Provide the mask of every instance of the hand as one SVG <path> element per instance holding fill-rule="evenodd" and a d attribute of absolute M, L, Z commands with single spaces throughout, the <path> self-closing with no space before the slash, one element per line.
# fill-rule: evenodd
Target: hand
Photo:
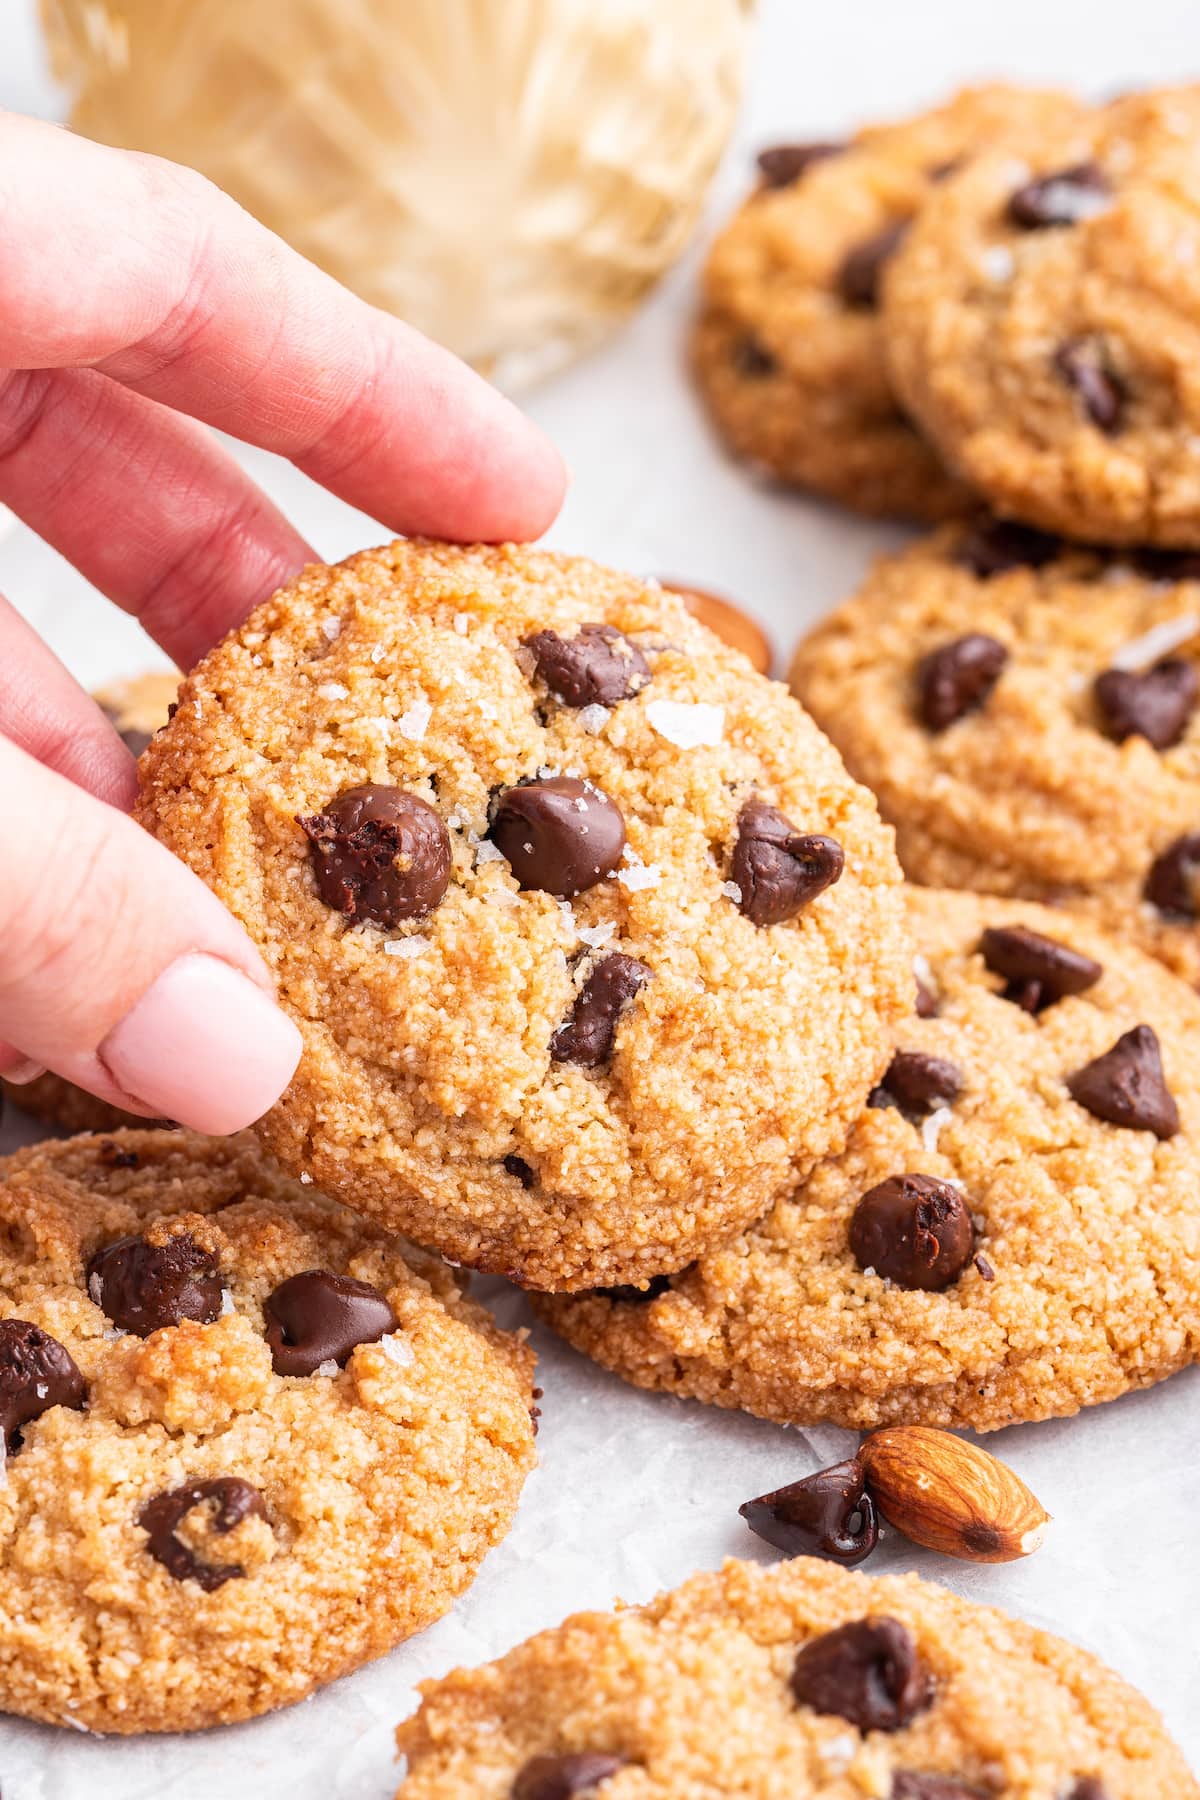
<path fill-rule="evenodd" d="M 564 470 L 553 448 L 512 406 L 457 361 L 322 275 L 196 174 L 159 160 L 106 149 L 18 116 L 0 116 L 0 498 L 186 667 L 315 554 L 208 431 L 207 425 L 286 456 L 305 473 L 395 530 L 478 541 L 531 537 L 547 527 L 562 500 Z M 290 1079 L 301 1051 L 297 1030 L 275 1006 L 267 970 L 243 930 L 194 876 L 123 815 L 135 793 L 134 762 L 102 714 L 9 604 L 0 597 L 0 784 L 5 818 L 0 864 L 0 1075 L 26 1080 L 43 1065 L 123 1108 L 221 1134 L 245 1126 L 271 1105 Z"/>

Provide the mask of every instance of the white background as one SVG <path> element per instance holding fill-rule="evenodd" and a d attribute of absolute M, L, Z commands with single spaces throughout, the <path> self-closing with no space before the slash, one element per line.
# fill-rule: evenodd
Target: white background
<path fill-rule="evenodd" d="M 455 1614 L 421 1639 L 298 1708 L 259 1722 L 186 1740 L 98 1741 L 15 1722 L 0 1723 L 0 1786 L 5 1800 L 241 1800 L 387 1800 L 395 1786 L 390 1727 L 410 1706 L 413 1681 L 490 1655 L 577 1607 L 640 1599 L 729 1553 L 757 1553 L 735 1512 L 739 1501 L 845 1454 L 850 1438 L 830 1430 L 805 1434 L 627 1389 L 545 1339 L 542 1465 L 530 1482 L 516 1528 Z M 869 555 L 898 534 L 757 486 L 711 447 L 682 374 L 680 345 L 695 274 L 695 251 L 617 342 L 531 397 L 530 410 L 559 440 L 576 476 L 552 542 L 636 569 L 684 576 L 736 596 L 767 623 L 782 657 L 805 625 L 852 588 Z M 1200 1372 L 1064 1424 L 1015 1429 L 990 1443 L 1019 1469 L 1057 1518 L 1045 1549 L 1024 1565 L 988 1570 L 947 1563 L 890 1538 L 872 1568 L 912 1568 L 1085 1643 L 1149 1693 L 1200 1770 Z M 747 184 L 753 147 L 781 139 L 835 134 L 864 118 L 905 112 L 967 79 L 999 74 L 1070 82 L 1098 95 L 1140 82 L 1200 74 L 1200 14 L 1193 0 L 907 0 L 835 0 L 831 5 L 765 0 L 746 111 L 714 193 L 709 229 Z M 87 685 L 162 660 L 132 623 L 97 597 L 54 555 L 18 526 L 0 542 L 0 588 L 25 610 Z M 268 457 L 247 451 L 246 460 L 323 554 L 334 558 L 382 536 L 376 527 Z M 32 0 L 0 0 L 0 105 L 57 117 L 58 105 L 39 65 Z M 504 1291 L 497 1302 L 506 1319 L 521 1317 L 520 1298 Z"/>

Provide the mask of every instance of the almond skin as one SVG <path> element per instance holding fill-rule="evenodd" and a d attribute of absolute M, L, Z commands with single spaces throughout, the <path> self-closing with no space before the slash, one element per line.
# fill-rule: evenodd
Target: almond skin
<path fill-rule="evenodd" d="M 988 1563 L 1008 1562 L 1027 1556 L 1040 1546 L 1051 1519 L 1033 1494 L 1009 1467 L 973 1444 L 950 1433 L 927 1427 L 914 1426 L 882 1429 L 867 1437 L 858 1451 L 880 1513 L 897 1529 L 919 1545 L 959 1559 Z"/>

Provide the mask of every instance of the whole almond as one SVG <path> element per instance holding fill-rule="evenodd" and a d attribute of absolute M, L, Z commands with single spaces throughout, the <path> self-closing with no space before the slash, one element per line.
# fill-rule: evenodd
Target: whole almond
<path fill-rule="evenodd" d="M 883 1516 L 913 1542 L 955 1558 L 979 1562 L 1005 1562 L 1019 1559 L 1039 1548 L 1051 1519 L 1032 1493 L 1008 1466 L 978 1447 L 947 1432 L 927 1427 L 914 1426 L 881 1429 L 868 1437 L 859 1449 L 870 1489 Z"/>

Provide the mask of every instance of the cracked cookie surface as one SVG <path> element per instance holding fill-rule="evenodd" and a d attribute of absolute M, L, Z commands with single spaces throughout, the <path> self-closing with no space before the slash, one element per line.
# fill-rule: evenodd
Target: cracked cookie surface
<path fill-rule="evenodd" d="M 990 150 L 932 195 L 883 277 L 883 323 L 891 377 L 902 400 L 952 468 L 1002 512 L 1083 540 L 1200 548 L 1200 86 L 1130 95 L 1095 113 Z"/>
<path fill-rule="evenodd" d="M 714 1794 L 753 1800 L 1027 1800 L 1195 1800 L 1200 1792 L 1150 1704 L 1091 1655 L 1056 1637 L 911 1576 L 868 1577 L 797 1557 L 771 1571 L 733 1560 L 640 1607 L 579 1614 L 521 1644 L 498 1662 L 424 1684 L 421 1708 L 397 1733 L 409 1765 L 400 1800 L 709 1800 Z"/>
<path fill-rule="evenodd" d="M 987 521 L 945 529 L 899 554 L 878 559 L 857 596 L 839 608 L 798 647 L 791 672 L 793 689 L 837 744 L 852 772 L 876 792 L 908 875 L 922 883 L 1018 895 L 1086 910 L 1103 928 L 1157 956 L 1194 985 L 1200 985 L 1200 837 L 1200 758 L 1200 558 L 1152 552 L 1129 558 L 1075 546 L 1020 527 Z M 946 654 L 969 637 L 987 638 L 995 647 L 994 680 L 971 695 L 949 674 Z M 935 655 L 943 658 L 945 714 L 930 720 L 920 670 Z"/>
<path fill-rule="evenodd" d="M 1100 935 L 1084 920 L 1022 902 L 912 888 L 908 904 L 919 954 L 920 1009 L 896 1031 L 896 1057 L 840 1155 L 827 1160 L 759 1222 L 674 1277 L 645 1290 L 538 1300 L 538 1313 L 574 1345 L 631 1381 L 795 1424 L 827 1421 L 858 1429 L 911 1421 L 992 1430 L 1017 1421 L 1062 1416 L 1164 1378 L 1200 1356 L 1200 1086 L 1196 1065 L 1200 1004 L 1193 992 L 1153 961 Z"/>
<path fill-rule="evenodd" d="M 735 452 L 794 485 L 813 489 L 867 513 L 939 519 L 967 510 L 972 499 L 904 415 L 888 375 L 876 292 L 885 260 L 948 166 L 999 136 L 1025 141 L 1081 110 L 1067 95 L 995 85 L 965 90 L 940 107 L 904 123 L 867 128 L 842 145 L 798 146 L 804 154 L 763 153 L 765 178 L 714 244 L 704 271 L 702 312 L 693 332 L 692 355 L 698 382 L 716 425 Z"/>
<path fill-rule="evenodd" d="M 508 1527 L 533 1458 L 531 1353 L 459 1292 L 445 1267 L 277 1172 L 249 1135 L 220 1142 L 178 1132 L 128 1131 L 37 1146 L 0 1161 L 0 1419 L 9 1447 L 0 1499 L 0 1672 L 5 1710 L 103 1733 L 192 1729 L 238 1720 L 299 1699 L 440 1618 Z"/>
<path fill-rule="evenodd" d="M 842 1136 L 886 1058 L 888 1025 L 910 1000 L 911 974 L 891 832 L 797 703 L 695 623 L 677 597 L 586 561 L 513 548 L 464 549 L 409 541 L 302 574 L 206 659 L 185 684 L 176 716 L 146 754 L 138 817 L 215 888 L 259 944 L 306 1045 L 296 1081 L 257 1129 L 286 1166 L 457 1260 L 549 1289 L 635 1279 L 675 1266 L 758 1211 Z"/>

